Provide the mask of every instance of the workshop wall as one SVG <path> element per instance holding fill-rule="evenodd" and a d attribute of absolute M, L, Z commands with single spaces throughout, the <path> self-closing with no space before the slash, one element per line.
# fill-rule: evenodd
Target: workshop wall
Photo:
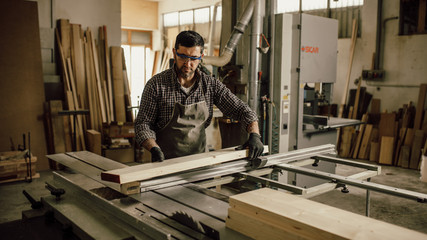
<path fill-rule="evenodd" d="M 108 33 L 108 42 L 110 46 L 120 46 L 121 42 L 121 0 L 93 0 L 89 1 L 83 0 L 75 0 L 71 1 L 65 0 L 54 0 L 54 17 L 57 19 L 69 19 L 71 23 L 81 24 L 82 29 L 86 30 L 90 26 L 94 36 L 98 36 L 98 27 L 106 24 Z"/>
<path fill-rule="evenodd" d="M 367 87 L 367 91 L 373 95 L 373 98 L 379 98 L 381 101 L 381 111 L 395 111 L 403 105 L 411 101 L 416 105 L 418 100 L 419 84 L 427 82 L 427 69 L 425 66 L 427 59 L 427 50 L 424 45 L 427 41 L 427 34 L 399 36 L 399 19 L 387 20 L 383 27 L 384 35 L 382 43 L 383 47 L 381 62 L 385 73 L 384 79 L 376 82 L 362 82 L 362 87 Z M 365 1 L 362 11 L 362 27 L 361 38 L 358 38 L 355 50 L 349 88 L 356 90 L 357 86 L 353 81 L 360 77 L 363 69 L 371 69 L 372 61 L 372 57 L 375 50 L 377 15 L 377 7 L 378 1 Z M 341 103 L 343 92 L 346 82 L 350 53 L 351 39 L 339 39 L 338 44 L 338 52 L 337 81 L 334 87 L 333 103 Z M 383 3 L 382 20 L 394 17 L 399 17 L 400 0 L 390 0 Z"/>
<path fill-rule="evenodd" d="M 122 16 L 122 27 L 128 28 L 150 30 L 155 30 L 159 28 L 158 21 L 158 2 L 149 1 L 133 0 L 122 0 L 121 4 L 123 13 Z"/>

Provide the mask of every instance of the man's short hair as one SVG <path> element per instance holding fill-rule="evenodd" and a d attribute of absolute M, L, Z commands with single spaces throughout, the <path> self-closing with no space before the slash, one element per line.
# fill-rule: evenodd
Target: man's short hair
<path fill-rule="evenodd" d="M 185 47 L 189 47 L 200 46 L 201 48 L 201 53 L 203 53 L 204 47 L 204 41 L 201 35 L 194 31 L 190 31 L 192 30 L 188 31 L 183 31 L 178 34 L 176 38 L 175 47 L 175 49 L 178 49 L 180 45 Z"/>

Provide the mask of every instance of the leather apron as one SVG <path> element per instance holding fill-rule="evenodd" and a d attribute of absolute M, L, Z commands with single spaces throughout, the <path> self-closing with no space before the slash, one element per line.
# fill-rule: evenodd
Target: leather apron
<path fill-rule="evenodd" d="M 165 155 L 165 159 L 167 159 L 205 152 L 206 150 L 206 141 L 205 122 L 210 114 L 205 100 L 193 104 L 183 105 L 176 101 L 177 98 L 175 93 L 175 103 L 171 119 L 163 128 L 156 133 L 156 141 Z M 205 97 L 204 92 L 203 95 Z"/>

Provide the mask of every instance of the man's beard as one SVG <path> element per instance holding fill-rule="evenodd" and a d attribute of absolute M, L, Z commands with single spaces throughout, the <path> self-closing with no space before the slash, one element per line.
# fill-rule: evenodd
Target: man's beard
<path fill-rule="evenodd" d="M 187 78 L 188 78 L 194 75 L 195 71 L 189 68 L 188 69 L 192 70 L 188 72 L 187 72 L 184 70 L 185 66 L 182 66 L 179 70 L 178 68 L 178 72 L 180 76 L 180 77 Z"/>

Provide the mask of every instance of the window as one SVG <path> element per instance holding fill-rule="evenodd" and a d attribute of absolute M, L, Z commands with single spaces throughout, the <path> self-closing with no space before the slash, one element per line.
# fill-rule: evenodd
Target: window
<path fill-rule="evenodd" d="M 426 0 L 400 0 L 400 13 L 399 22 L 400 20 L 399 33 L 402 35 L 420 34 L 427 33 L 427 26 L 426 15 L 427 13 Z"/>
<path fill-rule="evenodd" d="M 163 14 L 163 36 L 168 48 L 171 49 L 174 47 L 174 41 L 177 35 L 180 31 L 187 30 L 193 30 L 199 33 L 205 40 L 206 50 L 210 44 L 212 44 L 214 51 L 213 55 L 218 55 L 219 50 L 220 34 L 221 30 L 222 10 L 222 6 L 217 6 L 216 17 L 215 21 L 213 21 L 213 17 L 215 6 L 209 6 L 200 8 L 182 11 Z M 212 35 L 212 43 L 208 43 L 209 39 L 210 29 L 213 25 L 215 23 L 215 31 Z"/>
<path fill-rule="evenodd" d="M 153 65 L 154 53 L 151 49 L 152 43 L 152 32 L 148 31 L 132 30 L 126 29 L 122 29 L 122 47 L 124 51 L 125 62 L 127 71 L 127 77 L 129 82 L 129 86 L 131 95 L 131 106 L 136 108 L 139 104 L 142 92 L 147 81 L 151 78 Z M 137 111 L 137 108 L 133 110 Z M 135 114 L 138 112 L 133 113 Z"/>
<path fill-rule="evenodd" d="M 332 18 L 338 20 L 339 28 L 339 38 L 350 38 L 352 33 L 352 22 L 353 18 L 358 19 L 358 36 L 360 36 L 361 28 L 361 21 L 360 12 L 363 5 L 363 0 L 337 0 L 339 1 L 331 0 L 302 0 L 302 7 L 301 9 L 304 13 L 319 16 Z M 300 0 L 277 0 L 277 13 L 292 13 L 299 12 L 300 8 Z"/>

